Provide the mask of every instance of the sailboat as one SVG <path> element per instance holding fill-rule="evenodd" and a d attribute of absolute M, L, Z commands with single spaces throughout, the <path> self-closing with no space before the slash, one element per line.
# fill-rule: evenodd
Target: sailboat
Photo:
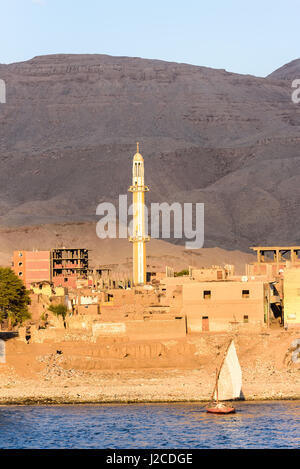
<path fill-rule="evenodd" d="M 214 399 L 214 403 L 205 410 L 209 413 L 224 414 L 235 413 L 235 408 L 231 406 L 230 407 L 219 401 L 238 399 L 242 397 L 242 373 L 233 340 L 231 340 L 220 366 L 216 371 L 216 383 L 212 395 L 212 399 Z"/>

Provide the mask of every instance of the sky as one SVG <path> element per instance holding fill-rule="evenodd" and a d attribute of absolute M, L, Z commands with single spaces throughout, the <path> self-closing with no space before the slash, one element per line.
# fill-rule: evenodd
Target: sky
<path fill-rule="evenodd" d="M 27 60 L 38 55 L 62 53 L 84 54 L 92 53 L 149 58 L 212 67 L 238 73 L 265 76 L 286 63 L 300 57 L 300 0 L 181 0 L 17 0 L 0 0 L 0 63 L 9 63 Z"/>

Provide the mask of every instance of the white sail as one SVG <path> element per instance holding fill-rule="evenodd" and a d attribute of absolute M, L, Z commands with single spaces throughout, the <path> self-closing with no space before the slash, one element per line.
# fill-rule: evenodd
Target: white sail
<path fill-rule="evenodd" d="M 233 340 L 229 347 L 224 361 L 219 374 L 218 385 L 218 399 L 222 401 L 223 400 L 229 400 L 236 399 L 242 397 L 242 373 L 235 347 Z M 216 400 L 216 391 L 214 397 Z"/>

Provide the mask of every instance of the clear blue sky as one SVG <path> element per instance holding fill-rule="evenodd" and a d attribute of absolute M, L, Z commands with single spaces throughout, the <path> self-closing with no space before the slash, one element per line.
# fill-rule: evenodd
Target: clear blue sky
<path fill-rule="evenodd" d="M 8 63 L 26 60 L 38 55 L 58 53 L 99 53 L 161 59 L 225 69 L 234 72 L 264 76 L 286 63 L 300 56 L 300 0 L 181 0 L 55 0 L 0 0 L 0 63 Z"/>

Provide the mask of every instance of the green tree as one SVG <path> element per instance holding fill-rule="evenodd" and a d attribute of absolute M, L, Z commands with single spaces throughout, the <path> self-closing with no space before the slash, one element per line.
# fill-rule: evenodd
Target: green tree
<path fill-rule="evenodd" d="M 25 320 L 31 317 L 27 306 L 31 303 L 29 295 L 29 292 L 25 287 L 21 279 L 9 268 L 0 267 L 0 321 L 8 319 L 8 320 L 12 326 L 20 324 Z"/>
<path fill-rule="evenodd" d="M 183 269 L 183 270 L 179 272 L 175 272 L 174 275 L 174 277 L 177 277 L 189 275 L 189 270 L 187 269 Z"/>
<path fill-rule="evenodd" d="M 52 312 L 57 316 L 62 316 L 63 320 L 65 320 L 67 312 L 67 307 L 63 304 L 60 304 L 56 305 L 50 305 L 48 309 L 48 310 Z"/>

